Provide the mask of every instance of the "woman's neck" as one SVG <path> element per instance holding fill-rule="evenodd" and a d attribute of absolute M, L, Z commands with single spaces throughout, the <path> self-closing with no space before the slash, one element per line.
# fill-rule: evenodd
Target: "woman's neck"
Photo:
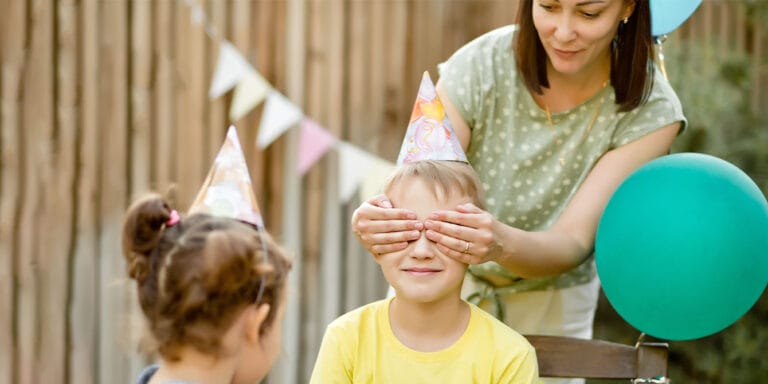
<path fill-rule="evenodd" d="M 585 70 L 575 74 L 565 74 L 555 71 L 548 62 L 547 78 L 549 83 L 549 87 L 543 89 L 543 95 L 534 95 L 536 102 L 544 109 L 548 109 L 554 113 L 563 112 L 571 109 L 581 104 L 593 96 L 608 84 L 610 80 L 610 56 L 606 56 L 604 60 L 601 60 Z"/>
<path fill-rule="evenodd" d="M 174 362 L 164 362 L 152 377 L 148 384 L 163 383 L 169 381 L 178 381 L 199 384 L 207 384 L 230 383 L 234 375 L 236 363 L 233 359 L 221 358 L 217 359 L 205 354 L 203 354 L 191 348 L 185 348 L 180 352 L 181 360 Z"/>
<path fill-rule="evenodd" d="M 421 303 L 409 301 L 395 297 L 390 304 L 389 313 L 390 326 L 398 340 L 411 349 L 423 352 L 432 352 L 444 349 L 454 344 L 464 333 L 469 323 L 470 315 L 470 307 L 458 297 L 428 303 Z"/>

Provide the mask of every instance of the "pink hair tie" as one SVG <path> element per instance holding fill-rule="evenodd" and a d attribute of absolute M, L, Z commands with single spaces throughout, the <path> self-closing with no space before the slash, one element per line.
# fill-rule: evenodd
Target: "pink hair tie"
<path fill-rule="evenodd" d="M 172 210 L 169 217 L 165 223 L 166 226 L 169 227 L 173 226 L 179 222 L 180 221 L 180 217 L 179 213 L 175 210 Z"/>

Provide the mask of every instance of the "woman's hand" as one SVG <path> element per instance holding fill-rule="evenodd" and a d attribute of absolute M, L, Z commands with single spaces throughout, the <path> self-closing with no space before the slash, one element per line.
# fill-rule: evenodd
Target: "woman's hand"
<path fill-rule="evenodd" d="M 354 211 L 351 221 L 352 229 L 365 248 L 376 257 L 382 254 L 400 251 L 406 248 L 409 242 L 418 239 L 423 228 L 423 223 L 417 220 L 417 216 L 415 212 L 407 210 L 394 208 L 386 195 L 381 194 L 370 198 Z"/>
<path fill-rule="evenodd" d="M 490 214 L 470 203 L 457 206 L 456 211 L 434 211 L 425 222 L 426 234 L 427 238 L 436 243 L 439 250 L 444 254 L 461 262 L 469 264 L 478 264 L 493 260 L 499 257 L 501 253 L 501 248 L 497 242 L 495 230 L 500 223 Z"/>

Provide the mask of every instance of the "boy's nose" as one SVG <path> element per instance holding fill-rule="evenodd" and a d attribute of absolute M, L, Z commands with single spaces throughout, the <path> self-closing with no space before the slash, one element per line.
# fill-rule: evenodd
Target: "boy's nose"
<path fill-rule="evenodd" d="M 419 259 L 426 259 L 434 257 L 433 248 L 433 242 L 426 238 L 426 234 L 425 231 L 421 231 L 420 237 L 414 242 L 414 247 L 411 253 L 411 257 Z"/>

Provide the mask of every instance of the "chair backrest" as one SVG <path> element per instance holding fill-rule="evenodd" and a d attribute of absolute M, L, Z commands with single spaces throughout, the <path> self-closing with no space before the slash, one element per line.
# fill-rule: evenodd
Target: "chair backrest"
<path fill-rule="evenodd" d="M 525 336 L 536 350 L 541 377 L 573 377 L 595 379 L 634 379 L 639 383 L 667 383 L 667 365 L 669 348 L 667 343 L 649 342 L 642 342 L 635 346 L 600 340 L 589 340 L 566 337 L 531 335 Z"/>

